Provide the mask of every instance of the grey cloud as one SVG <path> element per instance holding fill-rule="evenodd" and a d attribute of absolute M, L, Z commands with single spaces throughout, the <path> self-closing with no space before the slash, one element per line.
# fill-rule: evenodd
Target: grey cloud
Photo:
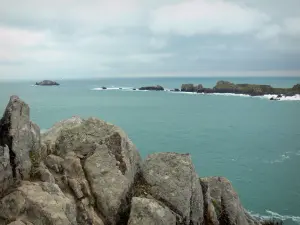
<path fill-rule="evenodd" d="M 289 75 L 289 71 L 300 70 L 300 29 L 297 25 L 297 11 L 300 7 L 298 0 L 291 0 L 274 2 L 270 0 L 216 0 L 241 15 L 233 15 L 230 20 L 224 20 L 224 25 L 214 21 L 218 15 L 214 13 L 214 5 L 206 6 L 212 1 L 204 0 L 189 0 L 199 3 L 198 7 L 204 5 L 211 10 L 210 14 L 191 17 L 188 21 L 169 27 L 176 12 L 172 11 L 172 7 L 182 13 L 184 18 L 190 15 L 186 10 L 181 8 L 183 0 L 165 1 L 112 0 L 113 4 L 103 0 L 89 2 L 78 0 L 70 2 L 54 0 L 45 5 L 41 1 L 31 0 L 21 2 L 13 0 L 0 0 L 0 4 L 5 6 L 0 9 L 0 78 L 14 76 L 20 78 L 35 78 L 41 76 L 73 78 L 103 76 L 125 76 L 133 74 L 137 76 L 158 76 L 168 74 L 184 74 L 205 75 L 206 71 L 227 73 L 231 71 L 285 71 L 283 75 Z M 247 14 L 247 20 L 236 23 L 235 19 L 243 18 L 243 13 Z M 155 16 L 159 9 L 162 14 Z M 225 11 L 222 18 L 226 18 Z"/>

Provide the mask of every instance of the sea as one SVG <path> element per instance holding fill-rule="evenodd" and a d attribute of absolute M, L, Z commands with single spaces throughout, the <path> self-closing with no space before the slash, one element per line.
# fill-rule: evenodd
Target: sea
<path fill-rule="evenodd" d="M 291 87 L 300 82 L 300 77 L 236 78 L 232 77 L 196 78 L 184 77 L 180 78 L 115 78 L 75 80 L 56 80 L 62 85 L 49 87 L 33 85 L 37 81 L 0 81 L 0 113 L 3 113 L 11 95 L 17 95 L 29 104 L 31 109 L 31 119 L 40 126 L 42 133 L 56 122 L 74 116 L 80 116 L 84 118 L 97 117 L 121 127 L 134 142 L 143 158 L 152 153 L 159 152 L 167 152 L 190 153 L 199 176 L 223 176 L 229 179 L 238 193 L 243 206 L 253 215 L 265 218 L 275 218 L 284 220 L 284 224 L 289 225 L 300 224 L 300 96 L 284 99 L 280 101 L 270 101 L 269 96 L 257 97 L 251 97 L 243 95 L 219 94 L 200 94 L 146 91 L 135 91 L 131 89 L 151 85 L 161 85 L 167 89 L 180 88 L 181 84 L 186 83 L 203 84 L 204 87 L 213 87 L 219 79 L 239 83 L 269 84 L 275 87 Z M 104 85 L 108 90 L 101 90 Z"/>

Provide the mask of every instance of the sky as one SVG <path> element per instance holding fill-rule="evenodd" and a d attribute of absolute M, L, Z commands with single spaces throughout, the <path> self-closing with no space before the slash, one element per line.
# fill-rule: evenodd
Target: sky
<path fill-rule="evenodd" d="M 300 0 L 137 0 L 53 0 L 49 1 L 41 0 L 0 0 L 0 79 L 53 79 L 103 77 L 211 76 L 300 76 Z"/>

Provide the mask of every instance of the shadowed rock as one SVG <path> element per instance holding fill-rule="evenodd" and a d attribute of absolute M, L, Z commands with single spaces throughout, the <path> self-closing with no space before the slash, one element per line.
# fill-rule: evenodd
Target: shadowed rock
<path fill-rule="evenodd" d="M 200 182 L 202 186 L 202 190 L 204 191 L 204 202 L 206 214 L 205 219 L 206 224 L 219 225 L 224 225 L 222 224 L 231 225 L 259 225 L 260 223 L 256 219 L 252 218 L 242 206 L 240 202 L 239 198 L 237 194 L 234 190 L 230 182 L 226 178 L 220 177 L 209 177 L 205 178 L 201 178 Z"/>
<path fill-rule="evenodd" d="M 5 152 L 4 150 L 6 161 L 8 156 L 7 153 L 7 147 L 9 150 L 9 157 L 10 167 L 12 171 L 12 178 L 16 181 L 24 180 L 29 179 L 30 175 L 31 167 L 32 163 L 40 163 L 36 161 L 41 160 L 38 158 L 40 147 L 40 130 L 38 126 L 31 122 L 29 117 L 30 111 L 29 106 L 26 104 L 16 96 L 12 96 L 7 106 L 3 116 L 0 122 L 0 146 L 5 147 Z M 8 168 L 6 164 L 6 177 L 8 174 Z"/>
<path fill-rule="evenodd" d="M 43 80 L 45 81 L 37 82 L 36 81 L 36 85 L 43 86 L 57 86 L 60 84 L 54 81 L 48 80 Z"/>
<path fill-rule="evenodd" d="M 139 90 L 143 90 L 156 91 L 164 91 L 164 88 L 162 86 L 158 85 L 156 86 L 147 86 L 139 88 Z"/>

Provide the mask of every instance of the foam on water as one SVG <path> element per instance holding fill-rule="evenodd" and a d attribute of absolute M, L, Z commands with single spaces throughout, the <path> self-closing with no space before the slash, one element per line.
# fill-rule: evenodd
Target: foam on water
<path fill-rule="evenodd" d="M 298 224 L 300 224 L 300 216 L 286 215 L 281 215 L 278 213 L 274 212 L 270 210 L 266 210 L 266 214 L 268 215 L 263 215 L 256 213 L 254 213 L 250 211 L 248 212 L 254 217 L 263 220 L 277 219 L 283 221 L 290 220 Z"/>
<path fill-rule="evenodd" d="M 279 99 L 279 101 L 298 101 L 300 100 L 300 96 L 298 93 L 297 95 L 291 96 L 284 96 Z M 263 96 L 258 96 L 258 97 L 266 99 L 275 98 L 278 96 L 276 95 L 265 95 Z"/>
<path fill-rule="evenodd" d="M 103 87 L 90 89 L 93 90 L 97 91 L 101 91 L 104 90 L 102 91 L 113 90 L 128 91 L 132 91 L 134 89 L 131 87 L 119 87 L 111 86 L 113 87 L 108 87 L 105 89 L 101 88 Z"/>

